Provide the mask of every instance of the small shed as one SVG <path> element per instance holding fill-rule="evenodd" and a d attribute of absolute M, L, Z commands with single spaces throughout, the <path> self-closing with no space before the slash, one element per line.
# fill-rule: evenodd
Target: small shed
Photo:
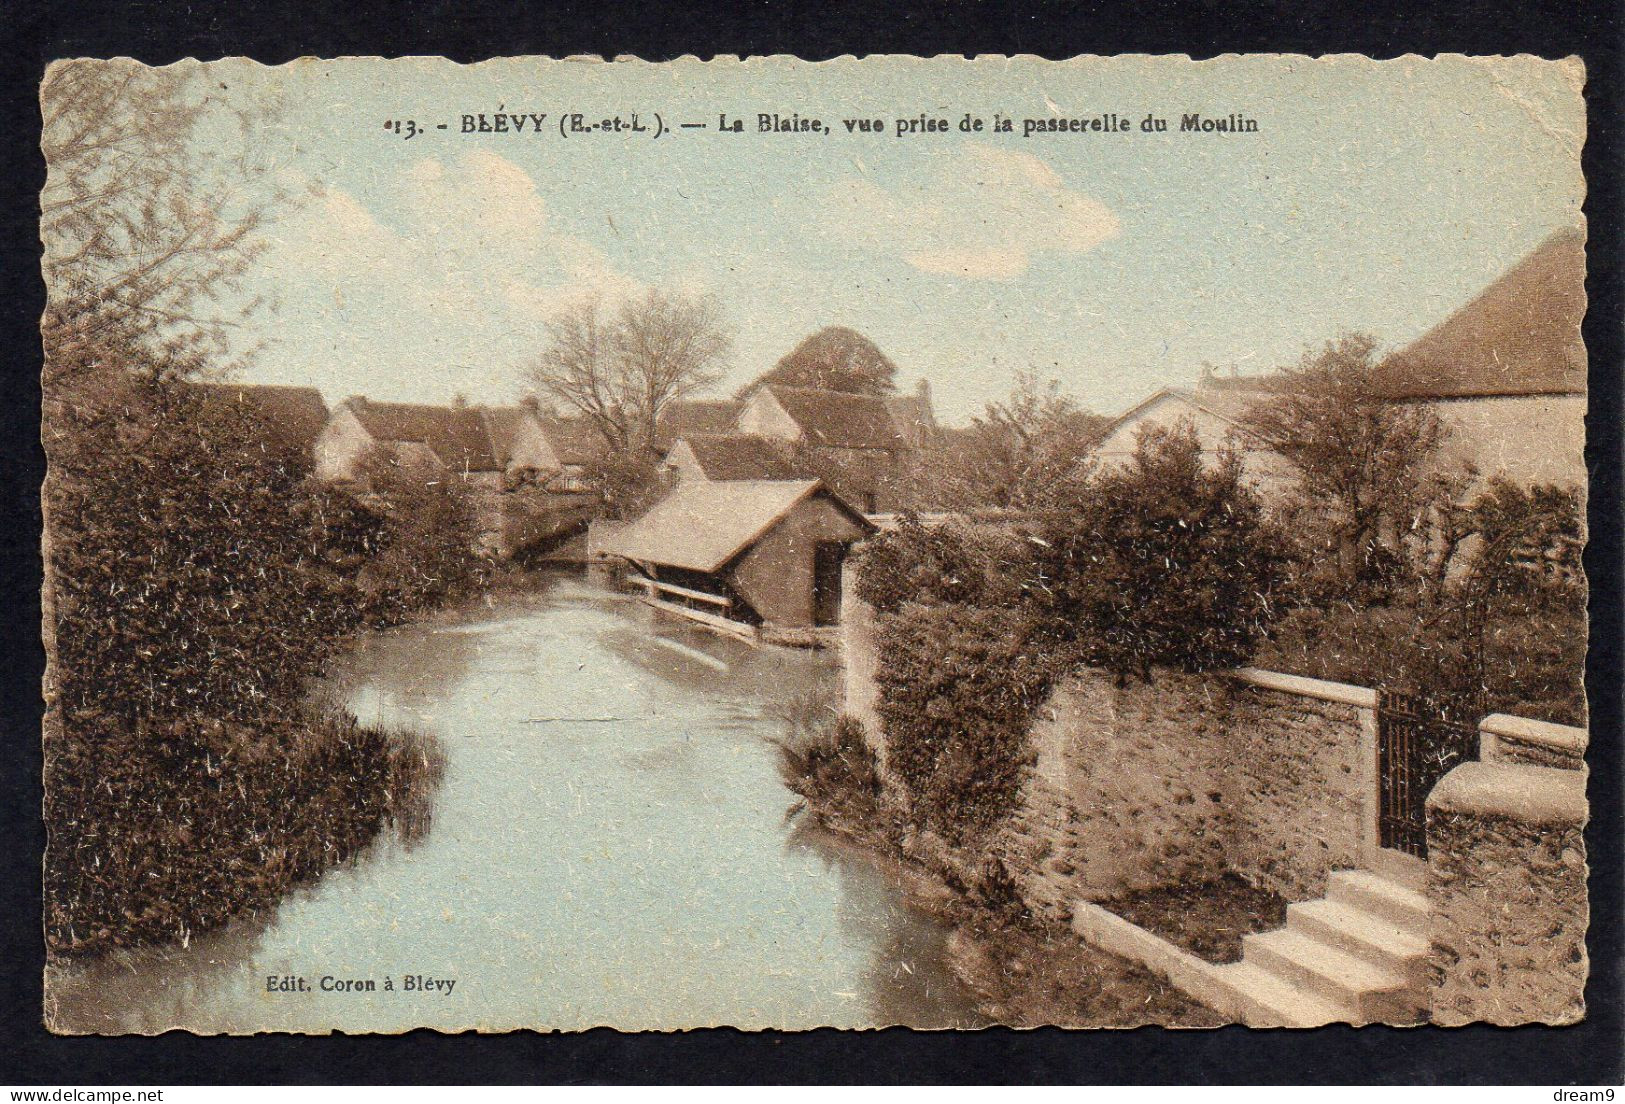
<path fill-rule="evenodd" d="M 632 581 L 643 588 L 649 603 L 737 636 L 815 644 L 817 629 L 839 624 L 842 564 L 851 545 L 874 532 L 874 525 L 817 480 L 760 481 L 685 481 L 643 515 L 608 539 L 603 551 L 630 564 L 635 572 Z"/>

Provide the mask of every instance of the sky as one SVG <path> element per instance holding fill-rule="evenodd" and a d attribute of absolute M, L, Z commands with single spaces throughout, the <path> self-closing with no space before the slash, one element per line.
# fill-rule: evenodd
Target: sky
<path fill-rule="evenodd" d="M 271 104 L 274 110 L 242 139 L 225 121 L 204 131 L 212 153 L 248 155 L 261 181 L 298 197 L 273 220 L 250 286 L 275 300 L 250 335 L 267 341 L 246 379 L 319 386 L 331 402 L 355 393 L 381 400 L 511 402 L 522 394 L 523 368 L 544 346 L 546 317 L 584 296 L 612 301 L 653 288 L 716 296 L 734 339 L 721 394 L 757 375 L 817 328 L 842 324 L 866 334 L 899 365 L 902 388 L 929 378 L 941 418 L 960 423 L 1009 391 L 1017 372 L 1031 369 L 1103 414 L 1122 411 L 1162 386 L 1192 384 L 1203 367 L 1267 372 L 1345 330 L 1363 330 L 1393 348 L 1427 331 L 1557 229 L 1582 224 L 1580 66 L 1529 59 L 1228 58 L 1205 62 L 1143 57 L 1048 63 L 1032 59 L 616 63 L 511 59 L 465 68 L 440 60 L 309 60 L 271 69 L 244 62 L 214 63 L 220 101 Z M 1090 118 L 1111 112 L 1130 121 L 1130 132 L 1023 133 L 1023 120 Z M 540 133 L 462 133 L 463 115 L 546 114 Z M 578 112 L 588 121 L 619 115 L 669 132 L 559 134 L 559 116 Z M 1178 133 L 1186 112 L 1257 119 L 1255 134 Z M 832 133 L 757 133 L 759 112 L 820 119 Z M 896 136 L 896 120 L 925 115 L 949 130 Z M 882 132 L 847 134 L 842 119 L 882 119 Z M 409 140 L 384 125 L 401 119 L 425 129 Z M 1148 113 L 1170 120 L 1163 134 L 1138 129 Z M 719 133 L 719 115 L 744 119 L 744 133 Z M 1015 120 L 1013 132 L 992 133 L 994 113 Z M 986 121 L 980 134 L 959 129 L 966 113 Z"/>

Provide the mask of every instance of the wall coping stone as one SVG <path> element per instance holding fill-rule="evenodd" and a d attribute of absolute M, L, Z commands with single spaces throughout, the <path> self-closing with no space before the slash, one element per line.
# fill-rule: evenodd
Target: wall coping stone
<path fill-rule="evenodd" d="M 1468 762 L 1457 766 L 1436 785 L 1426 802 L 1429 812 L 1449 812 L 1503 817 L 1542 825 L 1579 826 L 1587 821 L 1588 809 L 1585 791 L 1588 770 L 1568 770 L 1524 764 L 1488 762 Z"/>
<path fill-rule="evenodd" d="M 1536 745 L 1578 757 L 1584 756 L 1588 743 L 1588 731 L 1582 728 L 1539 721 L 1503 714 L 1494 714 L 1484 718 L 1479 725 L 1481 732 L 1512 740 L 1517 743 Z"/>
<path fill-rule="evenodd" d="M 1252 686 L 1368 709 L 1375 709 L 1377 705 L 1377 692 L 1372 689 L 1244 666 L 1231 672 L 1234 677 Z"/>

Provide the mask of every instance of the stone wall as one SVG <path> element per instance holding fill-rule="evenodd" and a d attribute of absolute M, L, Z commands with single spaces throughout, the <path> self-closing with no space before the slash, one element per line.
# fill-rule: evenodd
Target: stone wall
<path fill-rule="evenodd" d="M 1251 881 L 1296 902 L 1323 896 L 1330 871 L 1358 866 L 1367 832 L 1365 821 L 1375 783 L 1371 709 L 1356 703 L 1370 691 L 1304 679 L 1299 689 L 1276 689 L 1250 682 L 1237 692 L 1225 731 L 1225 775 L 1235 795 L 1228 811 L 1232 819 L 1227 856 L 1230 867 Z M 1289 677 L 1250 673 L 1252 679 L 1273 678 L 1279 686 Z"/>
<path fill-rule="evenodd" d="M 1583 729 L 1497 714 L 1484 718 L 1480 725 L 1480 759 L 1486 762 L 1506 762 L 1574 770 L 1583 768 L 1588 733 Z"/>
<path fill-rule="evenodd" d="M 1583 830 L 1586 819 L 1585 772 L 1513 763 L 1476 762 L 1460 765 L 1436 786 L 1428 801 L 1428 894 L 1431 907 L 1429 966 L 1433 985 L 1432 1022 L 1448 1026 L 1483 1020 L 1499 1024 L 1574 1022 L 1584 1016 L 1584 988 L 1588 967 L 1584 939 L 1588 918 Z"/>
<path fill-rule="evenodd" d="M 1032 906 L 1059 918 L 1075 899 L 1099 899 L 1135 889 L 1212 878 L 1228 870 L 1295 901 L 1322 896 L 1330 870 L 1358 865 L 1366 830 L 1370 718 L 1360 688 L 1256 672 L 1193 675 L 1161 670 L 1152 685 L 1136 681 L 1120 687 L 1103 672 L 1085 670 L 1059 684 L 1032 731 L 1037 758 L 1019 810 L 994 845 Z"/>
<path fill-rule="evenodd" d="M 1131 890 L 1216 876 L 1226 868 L 1228 811 L 1238 797 L 1223 778 L 1224 730 L 1232 690 L 1228 680 L 1160 671 L 1155 684 L 1133 683 L 1120 688 L 1104 673 L 1085 670 L 1058 685 L 1032 733 L 1037 757 L 1019 808 L 994 845 L 1031 906 L 1057 918 L 1068 913 L 1074 899 L 1098 899 Z"/>

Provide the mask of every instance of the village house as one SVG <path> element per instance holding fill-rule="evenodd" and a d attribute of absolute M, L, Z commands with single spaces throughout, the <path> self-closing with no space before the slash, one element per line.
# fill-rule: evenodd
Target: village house
<path fill-rule="evenodd" d="M 874 525 L 816 479 L 714 482 L 702 479 L 682 481 L 649 511 L 612 534 L 602 547 L 605 554 L 631 565 L 631 582 L 643 588 L 647 603 L 745 640 L 814 645 L 840 620 L 842 565 L 852 544 L 874 532 Z"/>
<path fill-rule="evenodd" d="M 460 404 L 448 406 L 378 402 L 354 395 L 338 404 L 316 444 L 316 474 L 329 481 L 355 481 L 362 478 L 369 459 L 382 455 L 406 471 L 431 476 L 441 473 L 456 473 L 473 485 L 500 486 L 505 467 L 497 458 L 488 425 L 479 408 Z M 518 432 L 509 435 L 509 444 L 521 445 Z"/>
<path fill-rule="evenodd" d="M 832 490 L 867 514 L 889 513 L 908 506 L 907 478 L 919 452 L 936 430 L 928 386 L 923 381 L 914 396 L 887 398 L 833 391 L 794 388 L 771 385 L 758 388 L 748 397 L 734 424 L 739 433 L 777 439 L 794 446 L 800 463 L 815 470 Z"/>
<path fill-rule="evenodd" d="M 662 455 L 668 452 L 679 438 L 695 435 L 721 435 L 735 432 L 737 417 L 745 404 L 736 400 L 708 399 L 678 399 L 665 403 L 656 420 L 654 448 Z"/>
<path fill-rule="evenodd" d="M 378 402 L 353 396 L 338 405 L 314 444 L 316 475 L 332 482 L 360 482 L 371 459 L 384 456 L 404 471 L 431 481 L 455 476 L 471 493 L 476 519 L 476 543 L 487 553 L 505 558 L 523 546 L 551 538 L 584 522 L 595 503 L 585 470 L 595 454 L 590 430 L 580 421 L 544 417 L 531 405 L 497 408 L 453 404 L 449 406 Z"/>
<path fill-rule="evenodd" d="M 679 438 L 667 453 L 662 463 L 662 470 L 680 480 L 724 482 L 762 480 L 782 481 L 810 478 L 809 474 L 797 464 L 785 442 L 775 438 L 741 434 L 694 434 Z"/>
<path fill-rule="evenodd" d="M 1388 402 L 1431 406 L 1450 431 L 1441 459 L 1444 464 L 1475 470 L 1480 485 L 1496 475 L 1524 485 L 1543 483 L 1583 487 L 1586 477 L 1583 455 L 1587 365 L 1578 327 L 1585 311 L 1583 240 L 1577 231 L 1556 234 L 1441 323 L 1384 361 L 1380 385 Z M 1248 408 L 1269 398 L 1279 377 L 1226 377 L 1206 374 L 1194 388 L 1163 388 L 1119 417 L 1104 434 L 1095 454 L 1107 464 L 1127 461 L 1144 427 L 1189 424 L 1209 455 L 1226 445 L 1238 451 L 1245 472 L 1266 494 L 1290 485 L 1295 475 L 1290 463 L 1253 441 L 1242 424 Z"/>

